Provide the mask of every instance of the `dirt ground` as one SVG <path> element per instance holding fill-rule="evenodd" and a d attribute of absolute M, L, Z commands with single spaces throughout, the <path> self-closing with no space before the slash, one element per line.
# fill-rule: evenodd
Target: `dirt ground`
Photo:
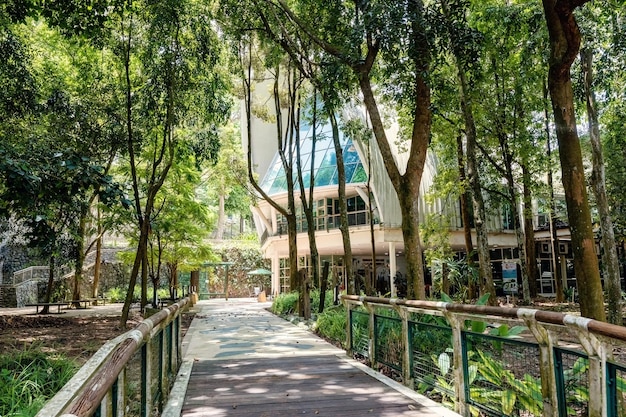
<path fill-rule="evenodd" d="M 49 315 L 30 314 L 26 315 L 0 315 L 0 354 L 4 354 L 14 351 L 21 351 L 31 348 L 38 348 L 51 353 L 61 353 L 80 364 L 85 362 L 107 341 L 133 328 L 141 320 L 141 316 L 135 312 L 127 323 L 127 329 L 120 329 L 119 324 L 119 316 L 108 316 L 83 314 L 79 316 Z M 195 313 L 185 312 L 182 317 L 181 328 L 183 336 L 190 324 Z"/>

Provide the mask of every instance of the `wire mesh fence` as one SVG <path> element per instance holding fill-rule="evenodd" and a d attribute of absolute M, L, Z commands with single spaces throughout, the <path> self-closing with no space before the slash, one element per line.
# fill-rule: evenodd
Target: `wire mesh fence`
<path fill-rule="evenodd" d="M 464 353 L 463 361 L 466 371 L 466 389 L 469 393 L 468 403 L 477 408 L 483 415 L 538 417 L 543 415 L 543 400 L 540 373 L 539 352 L 538 344 L 480 333 L 462 332 Z"/>
<path fill-rule="evenodd" d="M 351 350 L 355 353 L 363 356 L 369 358 L 369 314 L 361 311 L 350 310 L 350 324 L 352 337 L 351 340 Z"/>
<path fill-rule="evenodd" d="M 588 415 L 589 391 L 588 387 L 589 383 L 589 360 L 587 355 L 581 352 L 560 348 L 554 348 L 556 379 L 561 398 L 560 399 L 561 408 L 565 408 L 561 411 L 561 416 L 576 416 L 580 417 Z"/>
<path fill-rule="evenodd" d="M 402 335 L 402 321 L 398 318 L 375 315 L 374 319 L 375 327 L 375 346 L 376 362 L 387 366 L 397 371 L 401 372 L 403 368 L 403 353 L 405 348 Z"/>
<path fill-rule="evenodd" d="M 409 321 L 409 339 L 411 343 L 411 359 L 412 363 L 411 370 L 414 381 L 414 389 L 423 393 L 427 393 L 445 403 L 454 395 L 454 377 L 453 373 L 454 353 L 452 341 L 452 330 L 442 317 L 438 325 L 429 319 L 430 323 L 425 323 L 420 320 L 433 316 L 415 317 L 415 321 Z"/>

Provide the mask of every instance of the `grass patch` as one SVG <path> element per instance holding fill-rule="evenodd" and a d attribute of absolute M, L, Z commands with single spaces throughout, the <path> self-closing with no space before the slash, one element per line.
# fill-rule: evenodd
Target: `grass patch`
<path fill-rule="evenodd" d="M 6 417 L 30 417 L 35 415 L 51 397 L 56 394 L 77 370 L 77 365 L 72 361 L 61 355 L 51 355 L 43 352 L 37 348 L 31 348 L 25 351 L 21 351 L 0 355 L 0 415 Z"/>

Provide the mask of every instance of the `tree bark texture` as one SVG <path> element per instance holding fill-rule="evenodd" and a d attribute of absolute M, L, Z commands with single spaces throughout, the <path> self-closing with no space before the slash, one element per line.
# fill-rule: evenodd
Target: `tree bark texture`
<path fill-rule="evenodd" d="M 600 217 L 601 239 L 601 256 L 604 275 L 604 285 L 607 293 L 608 305 L 608 322 L 622 326 L 620 273 L 613 223 L 607 198 L 606 187 L 605 170 L 596 104 L 593 86 L 592 59 L 592 51 L 584 48 L 581 52 L 581 61 L 583 70 L 588 123 L 592 152 L 592 166 L 591 185 L 595 196 L 598 213 Z"/>
<path fill-rule="evenodd" d="M 528 271 L 529 285 L 529 290 L 531 299 L 537 297 L 537 264 L 535 242 L 532 203 L 531 176 L 526 164 L 522 164 L 523 206 L 523 218 L 524 226 L 525 246 L 526 250 L 525 254 Z"/>
<path fill-rule="evenodd" d="M 474 265 L 474 248 L 472 240 L 471 220 L 469 210 L 469 202 L 468 193 L 466 188 L 467 179 L 465 167 L 465 157 L 463 149 L 462 135 L 457 135 L 457 159 L 459 171 L 459 181 L 462 185 L 463 189 L 460 195 L 460 210 L 463 224 L 466 255 L 467 264 L 471 269 Z M 476 298 L 476 292 L 475 283 L 472 278 L 468 275 L 468 295 L 470 299 Z"/>
<path fill-rule="evenodd" d="M 359 294 L 359 289 L 357 285 L 357 279 L 353 269 L 353 260 L 349 228 L 347 209 L 346 186 L 346 180 L 344 163 L 343 158 L 343 150 L 339 138 L 339 130 L 336 118 L 334 112 L 329 112 L 328 116 L 331 124 L 334 147 L 336 154 L 338 177 L 338 191 L 340 214 L 340 228 L 342 237 L 344 252 L 344 271 L 346 279 L 351 282 L 350 286 L 354 288 L 354 294 Z"/>
<path fill-rule="evenodd" d="M 576 120 L 573 103 L 573 92 L 570 72 L 571 64 L 578 54 L 580 46 L 580 32 L 573 13 L 575 8 L 587 1 L 542 0 L 550 38 L 551 50 L 548 84 L 555 120 L 562 174 L 562 179 L 568 213 L 575 272 L 578 285 L 581 315 L 606 322 L 598 261 L 595 251 L 595 244 L 587 195 L 580 143 L 576 128 Z"/>

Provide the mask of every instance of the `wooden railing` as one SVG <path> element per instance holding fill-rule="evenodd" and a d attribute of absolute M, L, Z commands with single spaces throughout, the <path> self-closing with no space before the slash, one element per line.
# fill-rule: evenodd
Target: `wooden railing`
<path fill-rule="evenodd" d="M 477 414 L 492 415 L 557 416 L 582 415 L 591 417 L 626 416 L 626 328 L 572 315 L 525 308 L 506 308 L 438 302 L 352 296 L 341 296 L 348 311 L 346 348 L 352 354 L 363 355 L 373 368 L 386 367 L 409 387 L 426 393 L 431 392 L 464 416 Z"/>
<path fill-rule="evenodd" d="M 72 378 L 43 408 L 36 417 L 72 417 L 109 416 L 113 417 L 136 416 L 147 417 L 163 409 L 182 360 L 181 314 L 188 306 L 191 299 L 185 298 L 144 320 L 133 329 L 106 343 L 93 356 Z"/>

